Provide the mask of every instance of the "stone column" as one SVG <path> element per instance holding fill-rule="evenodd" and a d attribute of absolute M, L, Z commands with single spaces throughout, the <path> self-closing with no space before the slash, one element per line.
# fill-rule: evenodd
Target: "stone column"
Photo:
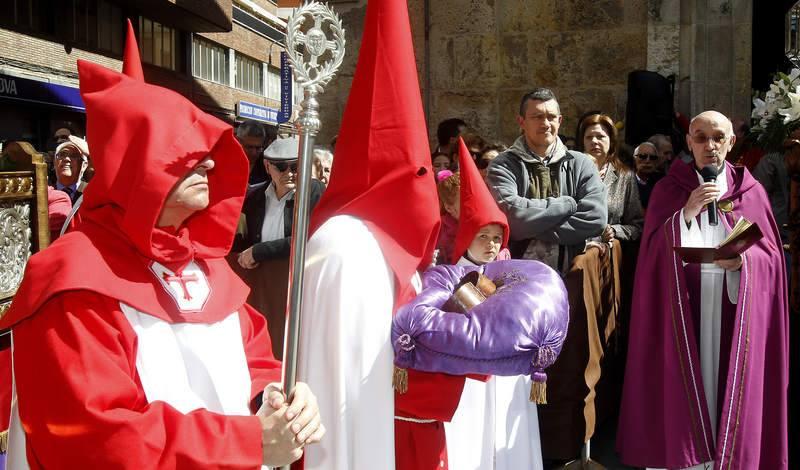
<path fill-rule="evenodd" d="M 693 116 L 704 110 L 711 109 L 717 110 L 732 118 L 746 118 L 750 113 L 752 42 L 752 2 L 747 0 L 666 0 L 662 3 L 680 2 L 680 56 L 676 95 L 676 109 L 689 116 Z M 656 27 L 651 19 L 651 27 Z"/>

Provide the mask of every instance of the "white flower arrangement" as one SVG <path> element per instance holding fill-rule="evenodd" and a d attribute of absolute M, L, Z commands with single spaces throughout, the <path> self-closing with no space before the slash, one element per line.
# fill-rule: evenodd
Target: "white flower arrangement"
<path fill-rule="evenodd" d="M 765 149 L 770 150 L 780 149 L 784 140 L 792 130 L 800 127 L 800 69 L 794 67 L 788 75 L 780 72 L 776 76 L 768 91 L 762 96 L 756 95 L 753 99 L 754 108 L 751 115 L 755 123 L 752 132 Z"/>

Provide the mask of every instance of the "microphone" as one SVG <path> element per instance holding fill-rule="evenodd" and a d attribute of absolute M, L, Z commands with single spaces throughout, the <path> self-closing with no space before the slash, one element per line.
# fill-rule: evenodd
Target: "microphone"
<path fill-rule="evenodd" d="M 702 168 L 700 172 L 704 182 L 711 182 L 716 183 L 718 173 L 718 169 L 714 165 L 709 165 Z M 712 226 L 717 226 L 719 222 L 717 208 L 717 200 L 715 199 L 707 205 L 708 213 L 708 223 Z"/>

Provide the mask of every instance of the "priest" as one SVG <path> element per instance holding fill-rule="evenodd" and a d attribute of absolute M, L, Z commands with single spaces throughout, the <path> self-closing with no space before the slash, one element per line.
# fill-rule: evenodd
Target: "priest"
<path fill-rule="evenodd" d="M 787 469 L 788 306 L 786 278 L 780 236 L 765 192 L 746 168 L 733 166 L 725 160 L 735 141 L 731 122 L 719 112 L 706 111 L 693 118 L 686 141 L 694 156 L 691 163 L 675 163 L 654 189 L 649 203 L 642 244 L 636 278 L 625 379 L 617 443 L 624 464 L 652 468 Z M 764 237 L 737 257 L 704 264 L 684 264 L 673 247 L 717 247 L 741 217 L 760 226 Z M 716 175 L 716 182 L 705 182 L 700 172 Z"/>

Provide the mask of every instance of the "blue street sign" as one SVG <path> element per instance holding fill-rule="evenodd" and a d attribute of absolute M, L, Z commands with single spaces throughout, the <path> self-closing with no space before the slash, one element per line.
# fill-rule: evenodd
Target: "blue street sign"
<path fill-rule="evenodd" d="M 278 118 L 279 110 L 243 101 L 239 101 L 237 104 L 237 116 L 240 117 L 265 122 L 271 124 L 278 124 Z"/>
<path fill-rule="evenodd" d="M 288 122 L 291 117 L 293 100 L 292 93 L 292 70 L 288 60 L 288 56 L 286 52 L 282 50 L 281 55 L 281 70 L 280 74 L 281 78 L 281 106 L 280 113 L 278 117 L 278 122 L 283 123 Z"/>

